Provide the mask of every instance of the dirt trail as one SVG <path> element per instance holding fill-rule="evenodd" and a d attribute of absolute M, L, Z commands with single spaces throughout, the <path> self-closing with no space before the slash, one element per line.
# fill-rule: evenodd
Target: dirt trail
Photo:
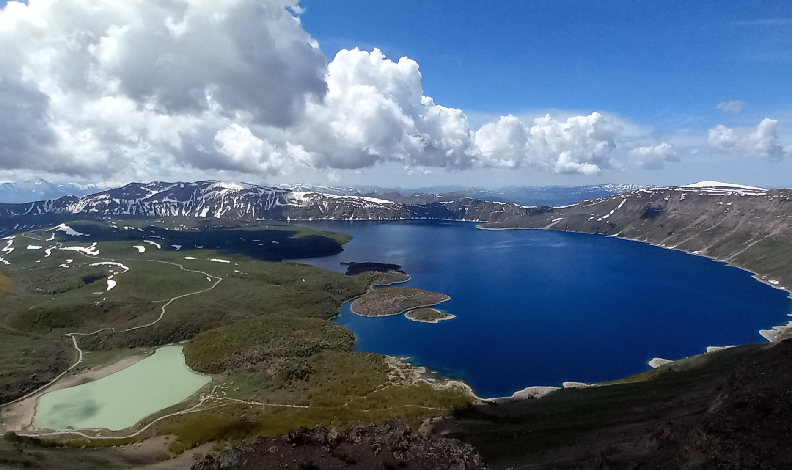
<path fill-rule="evenodd" d="M 129 366 L 142 358 L 138 359 L 131 363 L 127 362 L 135 358 L 127 358 L 117 363 L 98 370 L 72 376 L 61 382 L 63 378 L 83 362 L 84 351 L 79 347 L 77 338 L 81 336 L 92 336 L 105 331 L 110 331 L 114 333 L 121 333 L 150 327 L 156 324 L 164 318 L 168 306 L 175 301 L 182 298 L 207 292 L 217 287 L 223 281 L 222 277 L 212 275 L 203 271 L 187 269 L 183 265 L 171 262 L 154 260 L 140 260 L 177 266 L 183 271 L 203 274 L 209 279 L 214 281 L 210 287 L 197 291 L 173 297 L 168 300 L 162 305 L 160 316 L 155 320 L 146 324 L 117 331 L 114 327 L 103 328 L 90 333 L 73 332 L 65 334 L 72 339 L 72 343 L 78 355 L 77 361 L 47 384 L 19 398 L 4 405 L 0 410 L 0 417 L 2 417 L 2 427 L 6 431 L 12 430 L 17 431 L 32 427 L 32 422 L 40 396 L 47 392 L 80 384 L 82 380 L 93 381 L 111 374 Z M 100 258 L 106 261 L 117 262 L 112 259 Z M 96 260 L 97 258 L 84 255 L 90 259 Z"/>
<path fill-rule="evenodd" d="M 39 390 L 37 394 L 7 406 L 0 410 L 0 417 L 2 421 L 0 428 L 2 432 L 12 431 L 17 432 L 32 428 L 33 419 L 38 405 L 39 398 L 44 394 L 45 390 Z M 114 363 L 67 377 L 51 385 L 46 392 L 62 389 L 95 381 L 127 368 L 145 358 L 145 355 L 137 355 L 125 358 Z"/>

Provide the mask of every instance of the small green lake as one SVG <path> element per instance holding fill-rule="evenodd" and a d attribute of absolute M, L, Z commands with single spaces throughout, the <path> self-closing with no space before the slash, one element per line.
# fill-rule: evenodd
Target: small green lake
<path fill-rule="evenodd" d="M 40 398 L 34 421 L 36 427 L 57 430 L 96 428 L 119 430 L 132 426 L 146 416 L 183 401 L 211 381 L 210 377 L 195 373 L 186 366 L 182 352 L 182 346 L 169 346 L 160 348 L 151 356 L 123 370 L 93 382 L 47 393 Z"/>

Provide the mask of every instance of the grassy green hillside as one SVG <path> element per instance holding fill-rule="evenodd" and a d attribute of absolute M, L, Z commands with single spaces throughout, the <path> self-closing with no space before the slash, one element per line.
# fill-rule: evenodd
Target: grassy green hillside
<path fill-rule="evenodd" d="M 73 372 L 103 365 L 168 343 L 185 342 L 185 360 L 194 370 L 213 375 L 213 382 L 189 400 L 143 420 L 133 429 L 102 435 L 119 439 L 86 439 L 77 435 L 49 436 L 69 446 L 108 446 L 139 441 L 156 435 L 173 434 L 172 455 L 208 441 L 228 442 L 250 437 L 284 432 L 294 427 L 324 424 L 331 426 L 378 422 L 400 415 L 417 425 L 427 418 L 449 414 L 454 407 L 467 405 L 473 397 L 465 387 L 433 384 L 419 379 L 412 368 L 379 355 L 354 353 L 354 334 L 332 321 L 342 303 L 366 292 L 371 285 L 368 274 L 346 275 L 297 263 L 271 260 L 298 254 L 330 253 L 350 238 L 346 235 L 266 223 L 198 226 L 192 221 L 177 219 L 156 221 L 111 220 L 69 223 L 65 229 L 33 231 L 0 241 L 4 263 L 0 275 L 0 403 L 8 402 L 48 382 L 75 363 L 77 354 L 68 335 L 74 334 L 85 360 Z"/>
<path fill-rule="evenodd" d="M 355 341 L 353 334 L 342 326 L 316 318 L 297 318 L 285 316 L 266 316 L 268 317 L 244 320 L 200 334 L 186 345 L 184 353 L 187 364 L 195 371 L 214 374 L 254 368 L 272 369 L 276 362 L 289 360 L 299 360 L 313 356 L 327 350 L 349 352 L 353 349 Z"/>

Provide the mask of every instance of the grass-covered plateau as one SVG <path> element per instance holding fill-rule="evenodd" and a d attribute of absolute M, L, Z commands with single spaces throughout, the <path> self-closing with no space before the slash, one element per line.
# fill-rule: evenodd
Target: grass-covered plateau
<path fill-rule="evenodd" d="M 227 221 L 206 227 L 184 219 L 149 221 L 111 219 L 69 223 L 52 229 L 27 232 L 2 240 L 4 265 L 0 274 L 0 403 L 10 403 L 66 372 L 65 378 L 150 353 L 158 346 L 183 342 L 186 363 L 196 371 L 212 375 L 212 382 L 188 400 L 146 418 L 132 428 L 120 431 L 90 430 L 39 436 L 70 448 L 125 445 L 160 436 L 171 435 L 168 454 L 172 456 L 210 441 L 219 449 L 231 442 L 285 432 L 295 427 L 323 424 L 333 427 L 384 421 L 399 416 L 417 426 L 426 419 L 449 414 L 454 408 L 467 405 L 473 397 L 468 387 L 453 382 L 425 380 L 412 367 L 381 355 L 354 352 L 354 334 L 331 320 L 344 302 L 367 293 L 372 283 L 368 274 L 345 275 L 281 259 L 336 252 L 349 236 L 264 222 L 241 224 Z M 36 435 L 29 423 L 15 423 L 6 413 L 2 430 Z"/>

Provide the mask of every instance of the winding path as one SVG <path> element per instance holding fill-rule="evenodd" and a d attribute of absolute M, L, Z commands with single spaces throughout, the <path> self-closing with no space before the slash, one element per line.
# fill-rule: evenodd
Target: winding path
<path fill-rule="evenodd" d="M 342 410 L 349 407 L 313 407 L 306 405 L 274 404 L 254 401 L 248 401 L 226 397 L 218 397 L 214 395 L 217 386 L 215 386 L 209 394 L 201 396 L 198 403 L 184 410 L 168 414 L 157 418 L 147 424 L 137 431 L 131 434 L 123 436 L 113 436 L 89 435 L 77 430 L 41 433 L 19 434 L 24 437 L 38 437 L 55 436 L 74 435 L 94 440 L 122 440 L 134 438 L 140 435 L 160 421 L 176 416 L 205 411 L 215 409 L 232 404 L 237 403 L 253 406 L 306 409 L 313 408 L 332 410 Z M 431 410 L 447 410 L 444 408 L 430 407 L 419 405 L 406 404 L 401 407 L 410 407 Z M 355 409 L 362 412 L 391 410 L 397 408 L 382 408 L 380 409 Z M 220 402 L 211 406 L 202 407 L 206 402 L 213 401 Z M 231 403 L 222 403 L 223 401 Z"/>
<path fill-rule="evenodd" d="M 34 396 L 42 392 L 51 386 L 82 363 L 84 354 L 77 341 L 77 336 L 92 336 L 104 331 L 110 331 L 114 333 L 120 333 L 132 331 L 153 326 L 162 320 L 166 312 L 166 308 L 173 302 L 182 298 L 207 292 L 217 287 L 222 280 L 222 277 L 212 275 L 203 271 L 187 269 L 182 265 L 177 263 L 157 260 L 133 260 L 136 261 L 143 261 L 167 264 L 179 267 L 183 271 L 203 274 L 209 279 L 214 279 L 215 281 L 211 287 L 194 292 L 180 295 L 167 300 L 162 306 L 160 315 L 157 319 L 147 324 L 128 328 L 119 331 L 112 327 L 102 328 L 90 333 L 71 332 L 64 335 L 71 338 L 74 347 L 78 354 L 78 360 L 66 370 L 57 376 L 50 382 L 27 394 L 1 406 L 5 408 Z M 78 252 L 89 259 L 95 260 L 97 258 Z M 106 261 L 117 262 L 115 259 L 99 258 Z"/>
<path fill-rule="evenodd" d="M 38 437 L 71 435 L 98 440 L 120 440 L 134 438 L 140 435 L 160 421 L 176 416 L 205 411 L 237 403 L 252 406 L 307 409 L 311 408 L 334 409 L 342 409 L 347 408 L 346 404 L 341 407 L 313 407 L 306 405 L 278 404 L 248 401 L 226 397 L 215 396 L 217 385 L 210 393 L 201 396 L 198 403 L 183 410 L 158 417 L 135 432 L 125 436 L 109 436 L 91 435 L 84 433 L 89 429 L 81 430 L 58 431 L 42 433 L 18 433 L 26 437 Z M 74 347 L 78 354 L 77 361 L 47 384 L 23 396 L 3 405 L 4 408 L 30 398 L 44 391 L 70 372 L 83 362 L 84 351 L 79 347 L 77 338 L 83 336 L 92 336 L 104 331 L 110 331 L 114 333 L 122 333 L 150 327 L 161 321 L 165 316 L 167 307 L 175 301 L 182 298 L 207 292 L 216 288 L 223 281 L 222 277 L 212 275 L 203 271 L 187 269 L 183 265 L 172 262 L 146 259 L 142 260 L 123 260 L 126 261 L 143 261 L 173 265 L 184 271 L 203 274 L 209 279 L 214 281 L 210 287 L 197 291 L 173 297 L 168 300 L 162 305 L 159 317 L 150 323 L 120 330 L 110 327 L 102 328 L 90 333 L 72 332 L 65 335 L 71 339 Z M 94 260 L 100 259 L 109 262 L 119 262 L 113 259 L 96 257 L 80 252 L 76 252 L 89 259 Z M 442 410 L 439 408 L 406 404 L 402 407 L 411 407 L 435 410 Z M 382 409 L 360 409 L 357 411 L 382 411 Z"/>

